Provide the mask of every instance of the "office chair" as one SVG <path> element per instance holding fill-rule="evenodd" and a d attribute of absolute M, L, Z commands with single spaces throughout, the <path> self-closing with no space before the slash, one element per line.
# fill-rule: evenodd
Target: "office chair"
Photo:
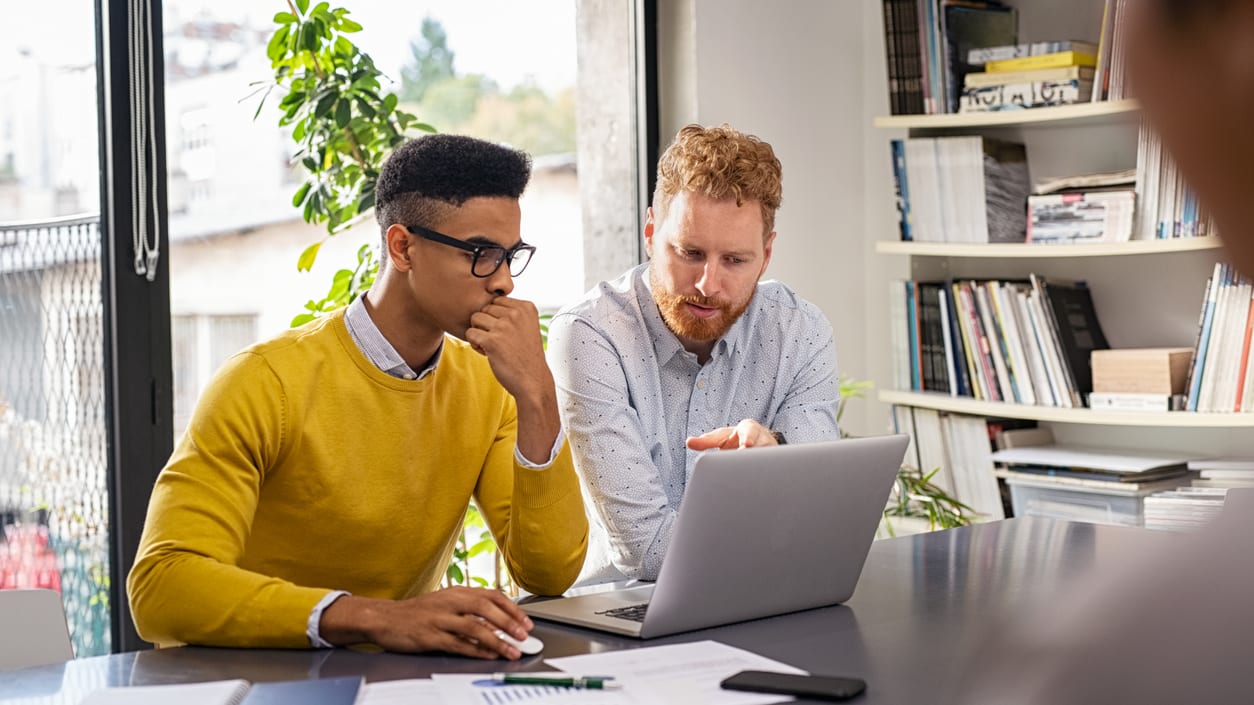
<path fill-rule="evenodd" d="M 18 589 L 14 590 L 0 590 L 0 636 L 0 671 L 67 661 L 74 658 L 60 593 L 45 589 Z"/>

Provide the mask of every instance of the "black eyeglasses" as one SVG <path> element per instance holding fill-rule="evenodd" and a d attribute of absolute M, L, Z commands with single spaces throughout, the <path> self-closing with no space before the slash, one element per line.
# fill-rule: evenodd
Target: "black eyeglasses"
<path fill-rule="evenodd" d="M 417 225 L 405 225 L 406 229 L 413 234 L 428 240 L 450 246 L 473 253 L 472 274 L 480 278 L 490 277 L 498 270 L 503 262 L 509 261 L 509 269 L 511 276 L 517 277 L 525 270 L 536 250 L 535 246 L 526 244 L 521 242 L 509 249 L 494 245 L 478 245 L 463 241 Z"/>

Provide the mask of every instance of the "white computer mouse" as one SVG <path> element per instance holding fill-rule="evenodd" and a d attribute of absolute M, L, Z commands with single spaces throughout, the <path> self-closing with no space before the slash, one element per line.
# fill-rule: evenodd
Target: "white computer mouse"
<path fill-rule="evenodd" d="M 501 630 L 496 630 L 496 635 L 504 641 L 516 647 L 523 655 L 532 655 L 540 653 L 543 649 L 544 645 L 542 641 L 534 636 L 528 635 L 525 639 L 520 641 Z"/>

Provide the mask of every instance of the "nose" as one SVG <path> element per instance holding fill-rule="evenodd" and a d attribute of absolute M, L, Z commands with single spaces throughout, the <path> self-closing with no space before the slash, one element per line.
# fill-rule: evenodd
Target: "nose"
<path fill-rule="evenodd" d="M 716 260 L 711 260 L 704 263 L 701 276 L 696 283 L 696 288 L 703 296 L 710 297 L 714 297 L 721 293 L 721 283 L 722 273 L 719 268 Z"/>
<path fill-rule="evenodd" d="M 505 296 L 510 294 L 514 288 L 513 278 L 510 272 L 508 262 L 503 262 L 501 266 L 490 276 L 485 280 L 489 291 L 499 296 Z"/>

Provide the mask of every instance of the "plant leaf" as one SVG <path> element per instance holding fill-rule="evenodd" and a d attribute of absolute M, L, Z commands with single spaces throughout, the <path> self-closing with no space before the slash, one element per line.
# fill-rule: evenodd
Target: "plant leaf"
<path fill-rule="evenodd" d="M 312 267 L 323 242 L 319 241 L 306 248 L 301 254 L 298 259 L 297 267 L 298 271 L 309 271 Z"/>

